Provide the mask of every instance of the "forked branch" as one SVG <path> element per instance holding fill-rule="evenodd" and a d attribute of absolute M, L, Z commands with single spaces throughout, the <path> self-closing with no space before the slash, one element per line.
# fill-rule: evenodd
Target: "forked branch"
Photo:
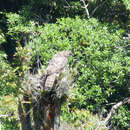
<path fill-rule="evenodd" d="M 97 130 L 98 130 L 102 128 L 102 127 L 106 127 L 106 125 L 107 125 L 109 121 L 116 112 L 117 109 L 124 104 L 129 103 L 130 103 L 130 97 L 128 97 L 123 100 L 119 102 L 112 106 L 111 110 L 110 111 L 105 119 L 106 120 L 100 121 L 99 120 L 98 126 L 94 129 Z"/>
<path fill-rule="evenodd" d="M 84 0 L 80 0 L 83 4 L 84 5 L 83 8 L 84 8 L 88 19 L 90 18 L 89 12 L 87 7 L 88 7 L 88 3 L 87 6 L 85 2 Z"/>
<path fill-rule="evenodd" d="M 108 122 L 115 113 L 118 108 L 122 105 L 128 103 L 130 103 L 130 97 L 125 98 L 124 100 L 117 103 L 112 107 L 105 120 L 104 121 L 105 124 L 109 123 Z"/>

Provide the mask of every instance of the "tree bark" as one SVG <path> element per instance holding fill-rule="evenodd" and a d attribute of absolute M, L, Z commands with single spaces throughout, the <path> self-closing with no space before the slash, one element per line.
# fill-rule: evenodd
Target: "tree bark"
<path fill-rule="evenodd" d="M 57 130 L 59 129 L 60 115 L 60 108 L 61 110 L 60 104 L 58 105 L 57 103 L 53 102 L 48 102 L 43 98 L 36 104 L 38 105 L 34 105 L 33 110 L 33 116 L 34 126 L 34 130 Z"/>
<path fill-rule="evenodd" d="M 19 101 L 18 109 L 20 121 L 22 125 L 22 130 L 32 130 L 31 120 L 29 110 L 30 112 L 31 107 L 30 109 L 30 104 L 26 103 L 23 104 L 23 108 L 22 105 L 22 104 L 20 100 Z M 24 95 L 23 99 L 26 101 L 28 101 L 28 97 L 27 97 Z"/>

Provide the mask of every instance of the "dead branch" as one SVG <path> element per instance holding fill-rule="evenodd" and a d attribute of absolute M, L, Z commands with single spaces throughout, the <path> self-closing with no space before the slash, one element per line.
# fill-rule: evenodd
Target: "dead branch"
<path fill-rule="evenodd" d="M 90 18 L 89 12 L 87 7 L 88 7 L 88 3 L 87 6 L 85 2 L 84 0 L 80 0 L 83 4 L 85 6 L 81 7 L 84 8 L 88 19 Z M 64 8 L 73 8 L 77 6 L 70 6 L 68 2 L 66 1 L 68 0 L 65 0 L 65 1 L 67 5 L 68 6 L 64 6 Z"/>
<path fill-rule="evenodd" d="M 105 119 L 106 120 L 100 121 L 98 122 L 98 126 L 94 129 L 97 130 L 98 130 L 102 128 L 102 127 L 106 127 L 106 126 L 111 118 L 115 113 L 118 108 L 124 104 L 129 103 L 130 103 L 130 97 L 128 97 L 123 100 L 117 103 L 113 106 Z"/>
<path fill-rule="evenodd" d="M 106 106 L 115 105 L 117 103 L 115 102 L 111 103 L 106 104 Z"/>
<path fill-rule="evenodd" d="M 63 6 L 66 7 L 70 8 L 71 7 L 67 1 L 68 0 L 65 0 L 65 1 L 67 5 L 68 6 Z"/>
<path fill-rule="evenodd" d="M 88 3 L 87 6 L 85 2 L 84 0 L 79 0 L 83 3 L 84 7 L 83 8 L 85 9 L 88 20 L 90 17 L 89 12 L 87 7 L 88 7 Z"/>
<path fill-rule="evenodd" d="M 122 105 L 130 102 L 130 97 L 125 98 L 123 101 L 121 101 L 119 102 L 112 107 L 105 120 L 104 121 L 105 124 L 109 123 L 108 122 L 115 113 L 118 108 Z"/>

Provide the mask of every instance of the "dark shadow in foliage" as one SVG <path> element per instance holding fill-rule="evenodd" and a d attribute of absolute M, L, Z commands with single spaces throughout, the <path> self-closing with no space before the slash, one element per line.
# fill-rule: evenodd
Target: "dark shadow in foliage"
<path fill-rule="evenodd" d="M 82 2 L 81 2 L 78 0 L 73 0 L 69 1 L 63 0 L 64 1 L 54 0 L 43 0 L 45 1 L 40 0 L 34 1 L 36 0 L 27 1 L 29 0 L 19 0 L 21 1 L 14 0 L 13 2 L 10 0 L 0 1 L 0 7 L 2 11 L 7 10 L 5 11 L 17 12 L 22 9 L 21 15 L 27 20 L 33 20 L 39 23 L 39 24 L 48 23 L 55 23 L 57 18 L 68 17 L 74 18 L 75 16 L 79 16 L 82 18 L 86 18 L 86 14 L 84 8 L 82 8 L 83 6 Z M 118 22 L 116 24 L 124 25 L 128 20 L 129 11 L 126 8 L 122 0 L 118 0 L 114 3 L 112 0 L 107 0 L 101 1 L 103 0 L 97 0 L 97 2 L 95 3 L 93 2 L 89 3 L 88 9 L 91 17 L 94 17 L 98 19 L 102 22 L 106 22 L 110 23 L 114 21 Z M 22 8 L 23 6 L 24 8 L 24 9 Z"/>
<path fill-rule="evenodd" d="M 19 130 L 20 129 L 18 125 L 18 121 L 14 118 L 9 118 L 11 119 L 8 118 L 4 118 L 6 119 L 2 119 L 2 125 L 4 130 L 6 128 L 8 130 Z"/>
<path fill-rule="evenodd" d="M 15 54 L 16 50 L 17 44 L 15 40 L 13 40 L 12 36 L 7 34 L 8 30 L 7 23 L 7 18 L 4 13 L 12 12 L 17 13 L 18 13 L 19 10 L 23 8 L 22 7 L 25 3 L 25 5 L 30 1 L 28 0 L 1 0 L 0 3 L 0 12 L 4 12 L 0 14 L 0 29 L 4 35 L 6 40 L 6 42 L 1 44 L 0 47 L 0 52 L 1 50 L 3 51 L 7 54 L 8 58 L 7 56 L 9 62 L 12 63 L 13 61 L 13 55 Z"/>
<path fill-rule="evenodd" d="M 111 22 L 115 21 L 114 20 L 119 22 L 119 25 L 122 21 L 123 22 L 125 23 L 128 19 L 129 12 L 126 8 L 122 0 L 119 0 L 114 2 L 111 0 L 103 0 L 105 1 L 98 0 L 96 3 L 97 4 L 90 3 L 92 4 L 89 6 L 92 13 L 96 7 L 100 7 L 98 8 L 96 8 L 98 9 L 94 12 L 93 17 L 95 17 L 102 21 Z"/>
<path fill-rule="evenodd" d="M 16 51 L 16 45 L 17 45 L 15 40 L 14 39 L 13 41 L 11 36 L 7 34 L 8 30 L 7 23 L 7 16 L 6 18 L 5 14 L 0 14 L 0 28 L 4 34 L 6 41 L 7 42 L 2 43 L 0 46 L 0 52 L 2 50 L 3 51 L 7 54 L 8 58 L 7 56 L 9 62 L 12 62 L 13 56 Z"/>
<path fill-rule="evenodd" d="M 22 11 L 22 15 L 24 15 L 24 17 L 28 20 L 33 20 L 39 23 L 39 24 L 48 23 L 55 23 L 57 19 L 57 18 L 68 17 L 73 17 L 74 19 L 75 15 L 82 15 L 81 11 L 78 9 L 77 11 L 74 7 L 73 9 L 71 8 L 68 9 L 64 8 L 64 5 L 66 5 L 66 2 L 63 0 L 64 1 L 54 0 L 42 1 L 38 0 L 38 1 L 33 0 L 30 4 L 26 5 L 24 9 L 25 12 L 23 13 Z"/>
<path fill-rule="evenodd" d="M 41 24 L 45 23 L 46 22 L 55 23 L 57 18 L 68 17 L 74 18 L 75 16 L 79 16 L 83 18 L 86 18 L 86 14 L 82 4 L 79 0 L 69 1 L 68 2 L 64 0 L 62 1 L 56 0 L 42 1 L 40 0 L 36 1 L 32 0 L 26 7 L 25 5 L 25 12 L 27 13 L 23 13 L 28 20 L 31 19 L 35 20 Z M 126 23 L 128 20 L 129 11 L 126 8 L 122 0 L 119 0 L 114 3 L 112 0 L 108 0 L 100 1 L 102 0 L 97 0 L 96 4 L 95 2 L 89 3 L 88 9 L 90 14 L 90 16 L 94 17 L 98 19 L 102 22 L 106 22 L 110 23 L 114 21 L 115 21 L 119 24 Z M 87 5 L 87 2 L 86 3 Z"/>
<path fill-rule="evenodd" d="M 125 30 L 124 34 L 123 32 L 122 35 L 123 37 L 127 37 L 129 36 L 125 36 L 129 34 L 129 27 L 128 23 L 129 19 L 129 12 L 130 12 L 126 7 L 122 0 L 115 0 L 115 2 L 111 0 L 97 0 L 97 2 L 96 3 L 90 2 L 92 3 L 89 3 L 88 9 L 91 17 L 93 17 L 97 19 L 102 23 L 106 23 L 108 28 L 108 31 L 111 33 L 115 32 L 120 29 L 121 29 L 121 28 Z M 127 51 L 127 48 L 126 49 Z"/>
<path fill-rule="evenodd" d="M 27 21 L 28 20 L 32 19 L 41 24 L 48 22 L 52 23 L 56 22 L 56 19 L 59 18 L 66 17 L 70 17 L 74 18 L 75 16 L 79 16 L 83 18 L 87 17 L 86 16 L 85 11 L 82 4 L 83 3 L 78 0 L 70 0 L 72 1 L 65 0 L 61 1 L 57 0 L 36 0 L 38 1 L 33 0 L 29 1 L 30 0 L 18 0 L 20 1 L 14 0 L 5 0 L 0 2 L 0 11 L 4 11 L 17 12 L 22 9 L 23 6 L 24 8 L 23 12 L 21 14 L 22 16 L 23 14 Z M 89 1 L 88 11 L 89 9 L 90 16 L 94 17 L 98 19 L 103 22 L 110 22 L 117 21 L 119 25 L 120 24 L 128 22 L 129 10 L 127 10 L 122 0 L 118 0 L 114 2 L 115 1 L 109 0 L 97 0 L 97 2 L 96 3 L 92 2 L 90 3 Z"/>
<path fill-rule="evenodd" d="M 16 12 L 21 9 L 23 4 L 25 1 L 26 0 L 0 0 L 0 11 L 12 12 Z"/>

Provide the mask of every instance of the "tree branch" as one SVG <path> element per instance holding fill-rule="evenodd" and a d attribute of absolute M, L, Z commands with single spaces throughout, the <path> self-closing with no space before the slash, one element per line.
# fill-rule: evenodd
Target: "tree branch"
<path fill-rule="evenodd" d="M 79 0 L 83 3 L 84 7 L 83 8 L 85 9 L 88 20 L 90 17 L 89 12 L 87 7 L 88 7 L 88 3 L 87 6 L 85 2 L 84 0 Z"/>
<path fill-rule="evenodd" d="M 102 127 L 106 127 L 106 126 L 111 118 L 115 113 L 118 108 L 122 105 L 128 103 L 130 103 L 130 97 L 128 97 L 123 100 L 115 104 L 111 109 L 104 121 L 99 121 L 98 126 L 94 129 L 97 130 L 98 130 L 102 128 Z"/>
<path fill-rule="evenodd" d="M 125 98 L 123 101 L 121 101 L 119 102 L 112 107 L 105 120 L 104 121 L 105 124 L 109 123 L 108 122 L 115 113 L 116 110 L 122 105 L 130 102 L 130 97 Z"/>
<path fill-rule="evenodd" d="M 68 0 L 65 0 L 65 1 L 68 6 L 63 6 L 66 7 L 70 8 L 71 7 L 67 1 Z"/>

